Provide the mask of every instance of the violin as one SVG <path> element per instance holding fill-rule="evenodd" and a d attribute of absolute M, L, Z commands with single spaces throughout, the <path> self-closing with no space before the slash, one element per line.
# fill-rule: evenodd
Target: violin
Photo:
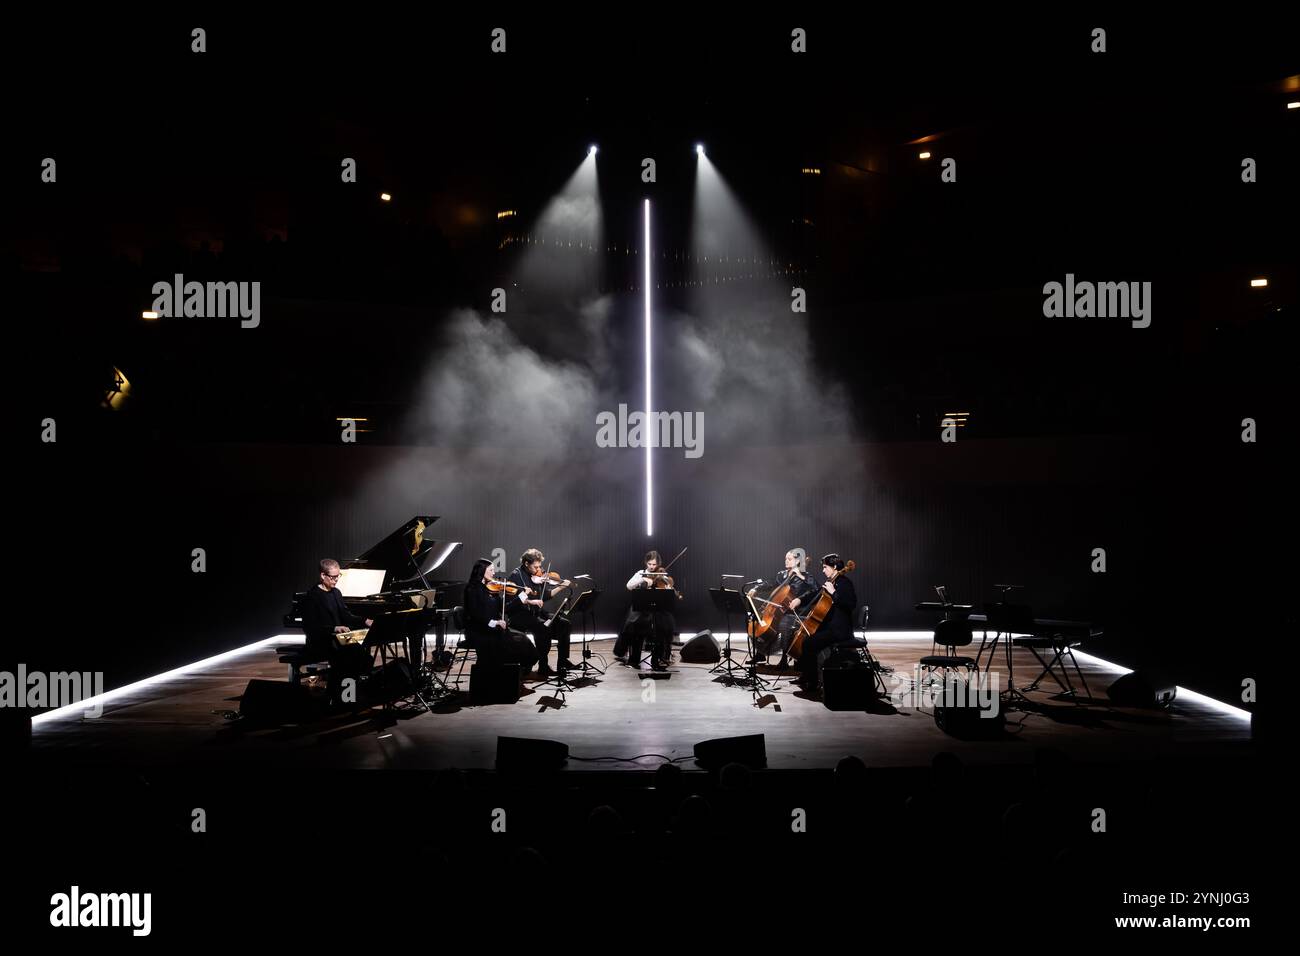
<path fill-rule="evenodd" d="M 642 572 L 642 577 L 650 579 L 652 588 L 661 589 L 673 589 L 679 599 L 684 597 L 675 586 L 674 580 L 668 573 L 669 569 L 689 548 L 684 547 L 667 565 L 655 564 L 648 570 Z"/>
<path fill-rule="evenodd" d="M 558 572 L 554 571 L 549 571 L 539 575 L 534 575 L 530 576 L 534 585 L 544 585 L 554 591 L 572 586 L 572 581 L 562 578 Z"/>
<path fill-rule="evenodd" d="M 517 594 L 521 592 L 530 592 L 530 589 L 524 587 L 504 578 L 494 578 L 486 582 L 486 586 L 489 591 L 495 593 L 512 594 Z"/>
<path fill-rule="evenodd" d="M 651 587 L 655 589 L 673 589 L 679 598 L 684 597 L 681 593 L 675 586 L 674 580 L 668 573 L 667 567 L 660 565 L 655 565 L 652 569 L 643 573 L 643 577 L 651 579 Z"/>

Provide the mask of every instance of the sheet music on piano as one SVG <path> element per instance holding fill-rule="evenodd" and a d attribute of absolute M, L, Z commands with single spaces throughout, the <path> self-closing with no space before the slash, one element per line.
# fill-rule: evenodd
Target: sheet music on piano
<path fill-rule="evenodd" d="M 383 568 L 370 568 L 349 567 L 341 569 L 337 587 L 344 598 L 362 598 L 382 592 L 385 578 L 387 573 Z"/>
<path fill-rule="evenodd" d="M 397 612 L 416 610 L 427 613 L 431 624 L 434 612 L 451 609 L 464 581 L 434 579 L 433 575 L 445 569 L 451 557 L 463 547 L 462 542 L 442 542 L 426 537 L 424 532 L 440 518 L 434 515 L 416 515 L 380 541 L 349 561 L 340 561 L 341 573 L 339 587 L 345 602 L 353 613 L 374 619 Z M 282 619 L 285 627 L 301 627 L 301 602 L 306 591 L 294 593 L 290 612 Z M 417 629 L 415 623 L 406 623 L 411 630 Z"/>

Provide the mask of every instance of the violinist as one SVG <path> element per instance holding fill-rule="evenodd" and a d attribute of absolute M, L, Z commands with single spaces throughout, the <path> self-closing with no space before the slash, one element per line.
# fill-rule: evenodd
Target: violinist
<path fill-rule="evenodd" d="M 811 692 L 819 688 L 818 657 L 821 650 L 833 645 L 851 643 L 854 638 L 852 623 L 853 614 L 857 604 L 856 592 L 852 581 L 845 572 L 846 562 L 838 554 L 832 553 L 822 557 L 823 589 L 831 594 L 831 607 L 819 628 L 809 637 L 805 638 L 798 663 L 801 676 L 796 681 L 803 690 Z"/>
<path fill-rule="evenodd" d="M 652 669 L 665 670 L 670 664 L 672 639 L 676 628 L 675 617 L 669 612 L 646 614 L 629 607 L 627 618 L 614 648 L 615 657 L 632 667 L 639 666 L 643 645 L 648 636 L 652 642 Z M 643 568 L 633 574 L 626 584 L 628 591 L 654 587 L 673 588 L 672 578 L 667 577 L 658 552 L 651 549 L 645 556 Z"/>
<path fill-rule="evenodd" d="M 818 587 L 813 575 L 807 571 L 807 555 L 804 549 L 798 547 L 785 552 L 784 569 L 778 573 L 772 586 L 773 593 L 784 584 L 789 586 L 789 598 L 785 613 L 775 629 L 756 639 L 755 653 L 766 659 L 776 648 L 782 652 L 782 668 L 786 663 L 786 653 L 792 633 L 798 626 L 797 612 L 801 607 L 806 608 L 817 595 Z M 752 597 L 758 589 L 754 588 L 749 592 Z"/>
<path fill-rule="evenodd" d="M 569 660 L 571 624 L 563 618 L 552 619 L 543 611 L 545 599 L 571 586 L 571 582 L 553 579 L 543 568 L 544 554 L 538 549 L 530 548 L 521 555 L 519 566 L 509 575 L 509 580 L 523 589 L 516 598 L 507 602 L 507 618 L 512 629 L 532 635 L 538 655 L 538 678 L 546 679 L 553 673 L 547 664 L 552 638 L 557 642 L 557 668 L 562 672 L 576 668 Z"/>
<path fill-rule="evenodd" d="M 503 587 L 500 593 L 488 590 L 489 582 L 501 588 L 494 575 L 495 567 L 491 560 L 480 558 L 473 567 L 464 594 L 465 635 L 481 660 L 486 663 L 499 664 L 519 663 L 522 674 L 530 670 L 537 659 L 537 653 L 525 634 L 510 629 L 503 611 L 503 595 L 508 603 L 512 597 Z"/>

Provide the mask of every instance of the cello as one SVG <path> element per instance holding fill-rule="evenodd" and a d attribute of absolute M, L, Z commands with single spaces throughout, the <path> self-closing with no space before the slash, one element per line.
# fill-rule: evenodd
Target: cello
<path fill-rule="evenodd" d="M 802 653 L 802 645 L 805 638 L 813 635 L 830 613 L 833 601 L 833 594 L 823 588 L 817 599 L 801 622 L 798 630 L 791 640 L 788 654 L 798 660 Z M 853 571 L 856 565 L 854 561 L 848 560 L 843 569 L 835 571 L 828 580 L 833 581 L 842 574 Z"/>
<path fill-rule="evenodd" d="M 785 613 L 790 610 L 791 594 L 792 589 L 789 579 L 774 589 L 763 603 L 764 607 L 758 620 L 751 620 L 748 625 L 751 638 L 761 639 L 773 632 L 778 626 Z M 748 592 L 752 598 L 755 589 Z"/>

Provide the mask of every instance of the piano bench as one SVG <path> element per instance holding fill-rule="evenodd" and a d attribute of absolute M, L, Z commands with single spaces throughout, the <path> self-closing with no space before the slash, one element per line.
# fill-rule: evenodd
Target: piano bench
<path fill-rule="evenodd" d="M 319 657 L 317 653 L 308 653 L 304 648 L 297 648 L 278 655 L 278 662 L 288 665 L 288 678 L 290 683 L 296 685 L 300 683 L 302 669 L 314 674 L 319 668 L 311 665 L 327 666 L 327 662 Z"/>
<path fill-rule="evenodd" d="M 1081 639 L 1073 639 L 1062 636 L 1051 637 L 1045 636 L 1019 636 L 1012 639 L 1013 646 L 1046 649 L 1053 649 L 1059 645 L 1072 647 L 1076 647 L 1081 643 Z"/>
<path fill-rule="evenodd" d="M 965 668 L 969 670 L 978 670 L 975 659 L 964 656 L 929 655 L 921 658 L 919 662 L 920 666 L 924 668 Z"/>

